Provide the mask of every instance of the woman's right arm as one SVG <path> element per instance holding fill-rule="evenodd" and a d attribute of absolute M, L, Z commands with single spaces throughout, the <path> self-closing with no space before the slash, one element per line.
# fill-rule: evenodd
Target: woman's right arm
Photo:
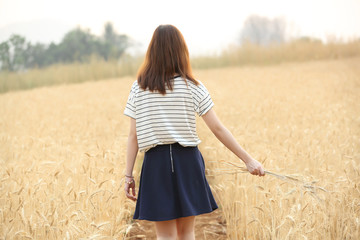
<path fill-rule="evenodd" d="M 138 144 L 136 130 L 136 123 L 135 119 L 131 118 L 130 119 L 130 129 L 128 137 L 127 152 L 126 164 L 125 171 L 125 175 L 128 176 L 132 176 L 132 174 L 138 151 Z M 125 187 L 124 189 L 128 198 L 135 201 L 136 199 L 135 186 L 135 182 L 133 177 L 125 177 Z M 131 182 L 130 184 L 128 183 Z"/>
<path fill-rule="evenodd" d="M 203 115 L 202 117 L 206 124 L 209 128 L 214 134 L 217 138 L 220 141 L 231 151 L 243 161 L 246 165 L 248 170 L 251 174 L 256 175 L 264 176 L 265 174 L 264 169 L 261 164 L 256 160 L 251 157 L 238 143 L 234 137 L 228 129 L 221 123 L 212 107 L 208 112 Z"/>

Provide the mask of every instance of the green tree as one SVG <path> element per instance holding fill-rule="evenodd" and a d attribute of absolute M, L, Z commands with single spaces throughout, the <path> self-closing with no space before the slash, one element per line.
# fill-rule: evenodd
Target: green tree
<path fill-rule="evenodd" d="M 99 37 L 91 34 L 89 30 L 84 30 L 80 28 L 73 29 L 67 33 L 59 44 L 52 43 L 48 45 L 42 44 L 40 43 L 32 44 L 26 41 L 25 37 L 18 35 L 13 35 L 6 41 L 0 44 L 0 70 L 15 71 L 37 67 L 44 67 L 55 63 L 64 62 L 85 62 L 89 60 L 91 55 L 96 55 L 106 60 L 117 60 L 122 56 L 129 44 L 129 38 L 125 35 L 118 34 L 111 23 L 109 22 L 104 25 L 104 33 Z"/>
<path fill-rule="evenodd" d="M 11 59 L 10 54 L 10 47 L 8 42 L 7 41 L 0 43 L 0 69 L 3 70 L 12 71 Z"/>
<path fill-rule="evenodd" d="M 104 28 L 104 32 L 102 38 L 102 44 L 100 44 L 100 55 L 106 60 L 115 59 L 119 59 L 125 51 L 126 49 L 129 45 L 129 40 L 127 36 L 125 35 L 121 35 L 117 34 L 113 27 L 112 23 L 109 22 L 105 24 Z"/>
<path fill-rule="evenodd" d="M 19 35 L 12 35 L 9 40 L 11 44 L 12 49 L 13 53 L 12 58 L 11 64 L 12 62 L 12 70 L 20 70 L 25 68 L 25 65 L 27 61 L 28 55 L 28 45 L 25 38 Z"/>
<path fill-rule="evenodd" d="M 32 46 L 30 42 L 28 45 L 28 50 L 27 52 L 28 56 L 26 66 L 26 68 L 43 67 L 47 65 L 49 65 L 49 60 L 48 62 L 46 51 L 47 53 L 47 46 L 43 44 L 39 43 L 33 45 Z"/>
<path fill-rule="evenodd" d="M 87 29 L 86 31 L 79 28 L 76 28 L 66 34 L 61 42 L 58 47 L 59 60 L 63 62 L 73 62 L 77 61 L 82 62 L 86 61 L 94 52 L 96 48 L 96 40 L 94 36 Z"/>
<path fill-rule="evenodd" d="M 28 59 L 28 49 L 29 45 L 26 41 L 25 37 L 23 37 L 19 35 L 12 35 L 9 39 L 9 40 L 4 42 L 0 44 L 0 65 L 2 70 L 15 71 L 25 69 L 26 64 Z"/>

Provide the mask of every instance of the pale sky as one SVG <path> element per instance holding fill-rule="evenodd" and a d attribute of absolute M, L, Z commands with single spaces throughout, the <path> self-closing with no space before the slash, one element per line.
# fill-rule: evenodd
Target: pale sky
<path fill-rule="evenodd" d="M 104 0 L 98 1 L 84 0 L 0 0 L 0 41 L 6 40 L 11 31 L 16 31 L 31 41 L 39 41 L 45 43 L 52 41 L 58 42 L 67 31 L 78 26 L 90 29 L 93 34 L 101 35 L 105 21 L 111 21 L 119 33 L 126 34 L 141 44 L 139 48 L 141 51 L 145 50 L 156 27 L 160 24 L 173 24 L 183 33 L 191 54 L 206 54 L 216 52 L 238 41 L 243 22 L 250 15 L 255 14 L 271 18 L 276 17 L 284 17 L 290 26 L 290 34 L 298 36 L 308 36 L 317 37 L 325 40 L 330 35 L 346 39 L 360 37 L 360 0 L 304 0 L 300 1 L 280 0 L 252 0 L 248 1 L 224 0 L 219 1 L 207 0 L 183 0 L 179 1 L 161 0 Z"/>

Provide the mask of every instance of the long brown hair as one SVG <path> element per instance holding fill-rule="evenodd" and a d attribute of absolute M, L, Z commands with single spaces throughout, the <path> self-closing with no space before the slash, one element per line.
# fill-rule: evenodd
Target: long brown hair
<path fill-rule="evenodd" d="M 141 88 L 145 90 L 148 88 L 151 91 L 158 91 L 164 95 L 166 92 L 166 85 L 171 91 L 173 88 L 173 79 L 175 74 L 180 75 L 185 81 L 187 79 L 198 85 L 198 83 L 193 76 L 190 63 L 188 49 L 183 36 L 179 30 L 175 26 L 169 25 L 160 25 L 155 30 L 147 51 L 144 62 L 138 73 L 138 83 Z"/>

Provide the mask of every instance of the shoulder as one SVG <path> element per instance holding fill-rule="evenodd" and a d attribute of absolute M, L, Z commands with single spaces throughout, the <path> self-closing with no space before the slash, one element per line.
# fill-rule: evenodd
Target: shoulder
<path fill-rule="evenodd" d="M 186 81 L 191 88 L 194 89 L 204 86 L 204 85 L 200 80 L 196 79 L 196 80 L 198 84 L 197 84 L 192 81 L 188 79 L 186 79 Z"/>
<path fill-rule="evenodd" d="M 197 85 L 193 82 L 189 80 L 187 80 L 189 83 L 189 85 L 192 91 L 199 94 L 203 95 L 207 95 L 208 93 L 208 91 L 206 87 L 205 86 L 202 81 L 198 80 L 197 79 L 198 84 Z"/>
<path fill-rule="evenodd" d="M 132 85 L 131 89 L 139 89 L 138 80 L 135 80 Z"/>
<path fill-rule="evenodd" d="M 138 82 L 139 81 L 135 80 L 132 85 L 131 88 L 131 92 L 134 93 L 138 93 L 140 88 L 138 84 Z"/>

